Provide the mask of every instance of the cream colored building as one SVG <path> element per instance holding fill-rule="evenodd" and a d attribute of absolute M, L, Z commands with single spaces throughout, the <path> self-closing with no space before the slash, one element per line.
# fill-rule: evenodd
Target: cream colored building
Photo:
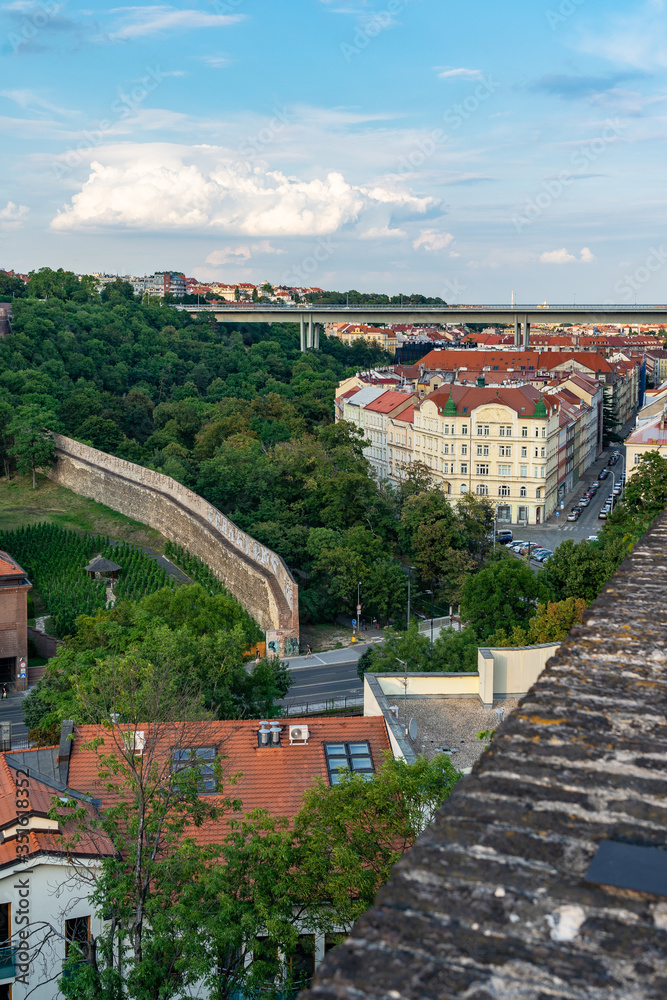
<path fill-rule="evenodd" d="M 415 405 L 413 443 L 413 459 L 425 464 L 453 502 L 468 491 L 488 498 L 495 507 L 498 523 L 541 524 L 556 506 L 558 470 L 559 402 L 552 396 L 540 393 L 531 385 L 516 387 L 493 387 L 446 385 Z"/>
<path fill-rule="evenodd" d="M 667 405 L 661 414 L 649 422 L 644 423 L 633 432 L 625 441 L 626 451 L 626 475 L 628 480 L 637 469 L 644 455 L 648 453 L 657 451 L 662 457 L 667 458 Z"/>

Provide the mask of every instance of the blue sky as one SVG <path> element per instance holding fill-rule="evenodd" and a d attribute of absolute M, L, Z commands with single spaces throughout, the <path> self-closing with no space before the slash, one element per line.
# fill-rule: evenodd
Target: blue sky
<path fill-rule="evenodd" d="M 0 115 L 4 140 L 0 148 L 0 266 L 27 270 L 44 265 L 139 274 L 171 266 L 205 279 L 287 282 L 332 288 L 437 294 L 452 302 L 508 302 L 513 289 L 517 302 L 667 302 L 665 214 L 667 15 L 661 0 L 636 4 L 580 0 L 445 3 L 441 0 L 222 0 L 139 6 L 83 6 L 75 0 L 10 0 L 0 6 Z"/>

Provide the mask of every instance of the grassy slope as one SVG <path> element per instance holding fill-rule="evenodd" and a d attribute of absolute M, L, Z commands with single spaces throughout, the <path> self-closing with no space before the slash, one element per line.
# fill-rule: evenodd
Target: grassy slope
<path fill-rule="evenodd" d="M 116 539 L 125 540 L 135 545 L 149 547 L 154 551 L 163 553 L 165 540 L 157 531 L 130 519 L 94 501 L 82 497 L 56 484 L 44 476 L 37 475 L 37 489 L 33 491 L 31 476 L 14 476 L 9 483 L 5 478 L 0 480 L 0 530 L 9 530 L 44 521 L 57 524 L 62 527 L 109 536 Z"/>

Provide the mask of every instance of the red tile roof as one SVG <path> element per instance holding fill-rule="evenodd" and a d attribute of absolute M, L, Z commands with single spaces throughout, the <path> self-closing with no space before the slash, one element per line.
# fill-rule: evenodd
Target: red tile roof
<path fill-rule="evenodd" d="M 148 747 L 154 746 L 153 754 L 160 767 L 169 768 L 171 747 L 178 741 L 183 746 L 214 746 L 221 757 L 225 776 L 239 775 L 233 786 L 226 783 L 225 794 L 241 800 L 243 814 L 262 807 L 273 815 L 293 819 L 300 810 L 304 793 L 313 786 L 317 776 L 328 782 L 324 748 L 326 742 L 368 740 L 376 768 L 380 767 L 383 753 L 391 749 L 384 721 L 381 717 L 317 718 L 278 720 L 281 730 L 281 747 L 259 748 L 257 744 L 258 721 L 252 720 L 224 721 L 182 724 L 185 736 L 179 738 L 173 726 L 163 727 L 162 734 L 149 724 L 142 727 Z M 107 742 L 101 753 L 114 752 L 114 736 L 96 726 L 75 727 L 68 782 L 71 788 L 103 800 L 101 804 L 115 800 L 98 777 L 99 763 L 97 753 L 85 746 L 101 734 Z M 227 824 L 225 819 L 216 823 L 210 822 L 191 832 L 201 842 L 216 843 Z M 289 744 L 289 725 L 308 725 L 309 739 L 307 744 Z M 222 795 L 211 795 L 211 801 L 221 801 Z"/>
<path fill-rule="evenodd" d="M 414 398 L 414 394 L 389 390 L 372 402 L 366 405 L 365 409 L 376 412 L 385 413 L 390 413 L 391 411 L 407 401 Z"/>
<path fill-rule="evenodd" d="M 8 553 L 0 550 L 0 577 L 14 576 L 19 577 L 25 576 L 25 572 Z"/>
<path fill-rule="evenodd" d="M 393 418 L 394 419 L 401 420 L 412 423 L 414 422 L 414 412 L 415 408 L 413 404 L 404 410 Z"/>

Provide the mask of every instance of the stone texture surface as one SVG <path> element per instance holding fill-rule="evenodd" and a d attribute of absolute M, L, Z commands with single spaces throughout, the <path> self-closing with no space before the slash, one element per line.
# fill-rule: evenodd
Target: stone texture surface
<path fill-rule="evenodd" d="M 663 1000 L 667 995 L 667 898 L 587 883 L 585 874 L 601 840 L 610 839 L 667 849 L 667 530 L 667 514 L 663 514 L 627 559 L 503 726 L 489 748 L 438 814 L 415 848 L 405 855 L 371 910 L 357 922 L 349 939 L 327 956 L 304 1000 L 450 1000 Z"/>
<path fill-rule="evenodd" d="M 87 446 L 55 433 L 56 462 L 48 474 L 59 484 L 158 530 L 161 534 L 200 557 L 256 620 L 263 630 L 280 629 L 283 641 L 298 636 L 298 589 L 283 559 L 244 533 L 205 500 L 171 478 Z"/>

